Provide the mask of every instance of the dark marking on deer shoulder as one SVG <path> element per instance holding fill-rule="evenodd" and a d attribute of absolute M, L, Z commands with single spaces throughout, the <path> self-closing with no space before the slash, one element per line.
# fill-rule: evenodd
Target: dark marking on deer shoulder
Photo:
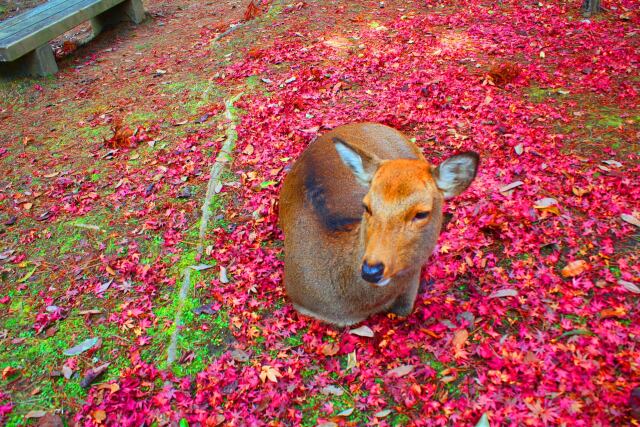
<path fill-rule="evenodd" d="M 336 212 L 332 212 L 328 205 L 325 190 L 320 180 L 313 170 L 307 169 L 304 180 L 304 184 L 306 200 L 310 203 L 315 213 L 320 221 L 326 229 L 333 232 L 346 231 L 351 230 L 353 226 L 361 221 L 361 217 L 343 216 Z"/>

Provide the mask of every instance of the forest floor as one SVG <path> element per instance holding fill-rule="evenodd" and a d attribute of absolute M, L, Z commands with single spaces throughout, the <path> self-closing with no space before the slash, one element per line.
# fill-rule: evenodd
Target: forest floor
<path fill-rule="evenodd" d="M 606 13 L 585 20 L 576 1 L 398 1 L 267 1 L 248 14 L 248 1 L 145 0 L 148 19 L 138 27 L 125 23 L 86 42 L 87 31 L 73 31 L 58 48 L 60 72 L 52 77 L 0 82 L 0 425 L 325 425 L 511 425 L 621 426 L 637 423 L 640 401 L 629 397 L 640 384 L 640 98 L 640 12 L 631 0 L 609 0 Z M 282 284 L 282 234 L 277 225 L 277 197 L 286 168 L 319 133 L 356 120 L 385 123 L 406 132 L 433 163 L 459 151 L 474 150 L 482 156 L 480 171 L 472 187 L 445 207 L 449 219 L 427 267 L 414 312 L 405 319 L 380 313 L 354 328 L 335 328 L 297 314 L 286 299 Z M 218 183 L 209 179 L 215 163 L 225 166 Z M 230 156 L 220 150 L 235 141 Z"/>

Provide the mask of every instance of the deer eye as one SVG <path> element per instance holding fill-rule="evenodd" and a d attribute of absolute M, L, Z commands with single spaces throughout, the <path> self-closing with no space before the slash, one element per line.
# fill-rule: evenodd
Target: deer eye
<path fill-rule="evenodd" d="M 367 204 L 364 204 L 362 205 L 365 211 L 368 215 L 372 215 L 372 212 L 370 208 Z"/>
<path fill-rule="evenodd" d="M 416 213 L 414 217 L 414 220 L 421 220 L 425 219 L 429 217 L 430 213 L 429 211 L 420 211 Z"/>

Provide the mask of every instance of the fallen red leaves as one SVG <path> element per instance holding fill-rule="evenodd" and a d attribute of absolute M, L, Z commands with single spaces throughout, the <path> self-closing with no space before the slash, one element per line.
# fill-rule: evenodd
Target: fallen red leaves
<path fill-rule="evenodd" d="M 521 73 L 521 68 L 519 65 L 512 63 L 505 63 L 503 64 L 493 65 L 489 70 L 488 74 L 491 79 L 492 83 L 498 86 L 503 86 L 507 84 L 511 83 L 516 80 Z"/>
<path fill-rule="evenodd" d="M 254 19 L 259 16 L 262 12 L 260 8 L 259 7 L 255 5 L 253 0 L 251 0 L 247 6 L 243 16 L 243 21 L 249 21 Z"/>
<path fill-rule="evenodd" d="M 419 1 L 351 13 L 344 4 L 324 5 L 333 25 L 327 26 L 317 9 L 293 7 L 277 18 L 284 31 L 260 43 L 202 79 L 233 94 L 251 80 L 258 89 L 248 90 L 236 106 L 242 111 L 232 173 L 217 193 L 232 200 L 207 235 L 208 248 L 201 262 L 217 266 L 193 290 L 207 307 L 198 317 L 224 313 L 227 348 L 214 355 L 195 346 L 176 359 L 184 365 L 198 363 L 198 372 L 180 377 L 163 367 L 164 333 L 175 325 L 158 315 L 175 296 L 177 276 L 171 267 L 181 261 L 200 207 L 185 186 L 204 189 L 211 160 L 218 154 L 224 122 L 219 102 L 206 110 L 208 115 L 154 152 L 151 159 L 108 163 L 118 176 L 104 196 L 100 176 L 95 182 L 62 169 L 40 175 L 47 198 L 3 192 L 3 202 L 15 203 L 21 216 L 53 212 L 44 222 L 82 218 L 97 207 L 107 205 L 114 224 L 134 223 L 130 235 L 120 237 L 118 251 L 99 253 L 91 260 L 95 275 L 67 261 L 74 274 L 70 281 L 51 280 L 51 287 L 33 307 L 36 331 L 42 335 L 68 316 L 84 297 L 118 300 L 117 308 L 99 315 L 123 337 L 106 337 L 101 352 L 120 342 L 127 355 L 125 366 L 104 384 L 93 384 L 74 418 L 77 425 L 179 424 L 183 418 L 191 425 L 263 425 L 335 422 L 388 425 L 408 417 L 410 425 L 475 425 L 484 413 L 492 425 L 630 425 L 630 414 L 638 415 L 639 305 L 640 264 L 637 248 L 640 188 L 633 179 L 640 174 L 638 154 L 627 148 L 637 142 L 638 62 L 637 12 L 622 21 L 612 14 L 587 22 L 576 17 L 578 5 L 560 1 L 438 4 Z M 441 235 L 439 247 L 427 266 L 414 313 L 403 320 L 380 314 L 356 334 L 332 328 L 296 313 L 284 298 L 282 287 L 282 253 L 275 201 L 286 169 L 317 134 L 352 121 L 377 121 L 408 131 L 431 161 L 465 149 L 481 152 L 483 162 L 476 182 L 463 197 L 447 203 L 446 212 L 451 218 Z M 137 147 L 145 132 L 114 121 L 111 137 L 103 142 L 108 149 Z M 19 236 L 20 253 L 0 255 L 18 266 L 45 239 L 46 231 L 29 229 Z M 183 53 L 196 57 L 216 37 L 216 31 L 199 29 Z M 221 342 L 212 319 L 186 336 Z M 140 71 L 162 69 L 159 56 L 148 55 L 138 67 Z M 14 410 L 10 395 L 0 392 L 0 417 Z M 158 240 L 162 256 L 145 261 L 150 240 Z M 578 154 L 581 145 L 600 143 L 593 155 Z M 0 294 L 3 310 L 22 298 Z M 588 124 L 600 141 L 586 141 L 582 131 Z M 254 19 L 260 6 L 250 2 L 245 19 Z M 631 9 L 632 1 L 614 1 L 620 13 Z M 494 85 L 482 84 L 478 70 L 486 70 Z M 86 239 L 95 239 L 100 230 L 89 229 Z M 10 149 L 12 157 L 26 149 Z M 22 216 L 9 227 L 21 226 Z"/>
<path fill-rule="evenodd" d="M 135 132 L 123 124 L 121 119 L 115 119 L 112 128 L 113 135 L 110 139 L 105 139 L 104 142 L 105 147 L 113 149 L 118 148 L 131 148 L 135 147 L 133 138 Z"/>

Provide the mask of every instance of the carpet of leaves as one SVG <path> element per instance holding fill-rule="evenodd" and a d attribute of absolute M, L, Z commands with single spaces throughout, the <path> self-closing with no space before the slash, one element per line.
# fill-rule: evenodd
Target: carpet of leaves
<path fill-rule="evenodd" d="M 276 19 L 286 30 L 265 27 L 255 34 L 273 36 L 258 46 L 250 46 L 209 79 L 219 86 L 239 90 L 249 77 L 258 76 L 261 90 L 247 91 L 235 105 L 241 110 L 232 171 L 241 185 L 224 185 L 220 193 L 233 199 L 225 214 L 233 226 L 211 228 L 206 243 L 212 247 L 200 262 L 224 267 L 225 275 L 213 275 L 197 285 L 213 312 L 223 310 L 228 318 L 229 346 L 198 372 L 183 377 L 157 363 L 161 355 L 149 356 L 150 331 L 162 325 L 153 310 L 157 294 L 179 282 L 169 257 L 149 265 L 140 262 L 143 250 L 132 242 L 123 252 L 98 258 L 102 275 L 75 281 L 66 293 L 104 295 L 103 278 L 116 277 L 112 287 L 128 294 L 121 308 L 107 320 L 137 334 L 128 347 L 129 365 L 110 381 L 92 387 L 73 420 L 81 425 L 161 425 L 186 421 L 190 425 L 474 425 L 485 413 L 491 425 L 535 425 L 614 426 L 632 423 L 628 396 L 640 383 L 640 263 L 637 226 L 628 221 L 640 217 L 639 159 L 640 13 L 626 0 L 608 2 L 605 17 L 582 20 L 576 2 L 552 1 L 536 3 L 511 0 L 500 2 L 388 2 L 382 10 L 377 2 L 363 2 L 363 8 L 376 8 L 376 19 L 362 17 L 345 2 L 301 2 L 283 6 Z M 356 333 L 328 326 L 300 315 L 287 303 L 282 286 L 282 235 L 277 226 L 277 197 L 286 168 L 317 135 L 340 124 L 358 121 L 384 122 L 409 134 L 433 162 L 459 151 L 476 150 L 483 158 L 477 179 L 466 193 L 447 204 L 448 221 L 436 251 L 425 268 L 423 285 L 413 314 L 404 320 L 383 313 L 368 319 Z M 204 128 L 177 141 L 145 168 L 120 167 L 118 188 L 102 202 L 117 206 L 136 201 L 142 230 L 158 234 L 174 263 L 198 205 L 192 200 L 187 209 L 156 201 L 152 183 L 172 182 L 171 196 L 176 198 L 185 179 L 205 187 L 210 160 L 203 156 L 203 148 L 218 149 L 221 141 L 215 128 Z M 50 202 L 44 222 L 91 211 L 97 190 L 87 183 L 70 193 L 71 179 L 59 176 L 47 191 Z M 618 112 L 620 122 L 615 131 L 596 126 L 586 134 L 592 109 Z M 187 53 L 200 58 L 221 29 L 204 27 Z M 43 302 L 34 329 L 43 331 L 66 314 Z M 0 415 L 12 412 L 11 395 L 0 392 Z M 24 234 L 24 245 L 38 236 Z M 11 303 L 0 293 L 0 305 Z"/>

